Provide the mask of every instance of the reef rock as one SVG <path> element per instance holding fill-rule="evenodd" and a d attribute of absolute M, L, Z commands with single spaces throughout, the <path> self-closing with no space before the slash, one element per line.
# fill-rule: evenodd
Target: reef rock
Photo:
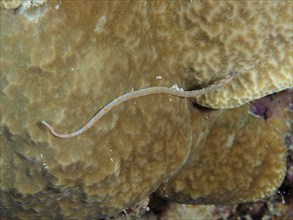
<path fill-rule="evenodd" d="M 112 216 L 139 203 L 175 174 L 180 175 L 194 156 L 198 162 L 208 154 L 214 155 L 212 146 L 201 143 L 202 138 L 214 132 L 206 127 L 213 124 L 207 118 L 196 125 L 203 130 L 195 130 L 194 108 L 190 99 L 184 99 L 162 94 L 139 98 L 122 104 L 107 114 L 92 128 L 80 136 L 64 140 L 52 136 L 39 122 L 46 119 L 61 134 L 77 130 L 103 106 L 118 96 L 133 90 L 153 86 L 165 86 L 170 87 L 176 83 L 185 90 L 207 86 L 228 72 L 239 72 L 231 85 L 213 93 L 213 100 L 203 96 L 196 101 L 205 105 L 215 107 L 230 107 L 241 104 L 255 98 L 290 86 L 289 71 L 291 47 L 282 50 L 288 40 L 287 25 L 291 16 L 286 16 L 293 4 L 289 2 L 271 2 L 253 7 L 250 3 L 201 1 L 188 2 L 124 1 L 61 1 L 51 1 L 36 7 L 13 10 L 1 9 L 1 76 L 1 94 L 0 105 L 1 133 L 0 152 L 1 176 L 0 189 L 1 217 L 39 219 L 45 216 L 52 219 L 61 218 L 74 219 Z M 259 20 L 263 13 L 276 13 L 283 16 L 280 23 L 270 22 L 262 33 L 251 36 L 251 40 L 257 39 L 267 53 L 254 51 L 246 56 L 242 46 L 238 47 L 238 39 L 226 41 L 227 36 L 240 32 L 246 28 L 257 29 Z M 266 182 L 266 176 L 257 177 L 254 164 L 245 166 L 246 179 L 264 178 L 263 190 L 258 194 L 260 199 L 276 189 L 284 172 L 283 147 L 278 140 L 271 150 L 277 152 L 276 160 L 264 165 L 278 174 L 272 183 Z M 229 133 L 221 133 L 222 143 L 231 142 L 236 152 L 230 154 L 249 159 L 253 151 L 250 146 L 253 133 L 245 132 L 235 147 Z M 265 81 L 265 86 L 258 90 L 258 85 L 274 72 L 255 68 L 266 60 L 273 63 L 272 57 L 280 55 L 281 65 L 276 65 L 275 74 L 280 74 L 279 81 Z M 188 197 L 196 198 L 207 197 L 209 201 L 222 202 L 215 196 L 199 195 L 186 187 L 186 192 L 179 192 L 177 200 L 184 201 Z M 271 128 L 249 116 L 252 124 L 259 125 L 274 137 L 278 136 Z M 228 120 L 229 126 L 241 129 L 240 122 L 228 114 L 222 120 Z M 260 167 L 269 155 L 261 148 L 257 148 L 260 153 Z M 269 41 L 262 36 L 268 36 L 275 29 L 280 30 L 277 40 L 272 36 Z M 223 152 L 219 152 L 214 158 L 209 157 L 211 165 Z M 224 178 L 232 172 L 217 170 Z M 252 11 L 255 19 L 245 20 L 250 15 L 247 11 Z M 239 158 L 229 158 L 223 153 L 228 162 Z M 241 201 L 253 199 L 245 195 Z M 242 148 L 251 150 L 247 156 Z M 245 78 L 250 72 L 254 73 L 253 77 Z M 211 21 L 208 15 L 214 17 Z M 258 47 L 256 42 L 252 47 Z"/>
<path fill-rule="evenodd" d="M 38 7 L 48 1 L 46 0 L 0 0 L 0 6 L 1 8 L 10 9 L 15 9 L 21 7 L 19 10 L 22 11 L 24 11 L 34 7 Z"/>
<path fill-rule="evenodd" d="M 0 0 L 0 6 L 1 8 L 10 9 L 14 9 L 19 7 L 23 2 L 23 0 Z"/>
<path fill-rule="evenodd" d="M 216 2 L 217 6 L 215 9 L 215 3 L 206 1 L 203 5 L 195 8 L 198 14 L 194 15 L 192 9 L 184 11 L 190 23 L 196 24 L 186 38 L 197 43 L 189 50 L 202 51 L 207 57 L 198 55 L 201 62 L 194 61 L 194 69 L 197 74 L 198 66 L 205 62 L 211 69 L 204 72 L 236 72 L 238 75 L 231 85 L 222 90 L 212 92 L 196 98 L 197 102 L 201 105 L 213 108 L 231 108 L 264 96 L 293 86 L 293 77 L 292 73 L 293 69 L 293 54 L 292 39 L 293 27 L 292 23 L 293 19 L 293 1 L 271 1 L 266 4 L 261 1 L 226 1 Z M 197 35 L 199 29 L 203 36 L 201 40 L 197 41 Z M 199 15 L 204 15 L 204 21 L 199 19 L 203 18 Z"/>
<path fill-rule="evenodd" d="M 286 148 L 282 137 L 274 128 L 270 126 L 260 117 L 255 118 L 253 115 L 249 114 L 247 106 L 241 108 L 229 110 L 207 111 L 203 113 L 196 109 L 192 110 L 193 137 L 195 137 L 189 159 L 177 174 L 172 177 L 164 184 L 160 187 L 159 192 L 161 196 L 183 203 L 198 204 L 237 204 L 250 201 L 257 201 L 265 198 L 275 193 L 278 187 L 283 181 L 286 171 L 285 165 L 286 157 Z"/>

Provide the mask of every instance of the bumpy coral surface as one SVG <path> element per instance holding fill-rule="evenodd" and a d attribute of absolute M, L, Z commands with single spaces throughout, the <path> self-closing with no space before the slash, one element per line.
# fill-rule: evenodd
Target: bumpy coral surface
<path fill-rule="evenodd" d="M 281 132 L 282 136 L 286 141 L 287 151 L 287 168 L 286 177 L 276 193 L 268 200 L 264 200 L 260 202 L 255 202 L 233 205 L 188 205 L 175 203 L 169 200 L 160 198 L 154 195 L 151 196 L 149 207 L 150 207 L 150 211 L 143 216 L 143 219 L 153 219 L 155 214 L 157 218 L 164 219 L 172 218 L 177 219 L 193 219 L 195 215 L 200 219 L 280 219 L 280 220 L 293 218 L 292 206 L 293 202 L 292 194 L 293 192 L 293 180 L 292 176 L 293 172 L 292 153 L 292 144 L 291 140 L 293 134 L 292 129 L 293 111 L 292 107 L 293 101 L 293 90 L 286 90 L 279 93 L 268 96 L 254 101 L 250 104 L 251 112 L 264 118 L 267 123 L 274 125 L 275 128 Z"/>
<path fill-rule="evenodd" d="M 0 184 L 1 202 L 1 215 L 11 218 L 62 218 L 75 219 L 111 216 L 138 204 L 176 173 L 180 175 L 182 166 L 190 164 L 193 160 L 200 161 L 208 156 L 204 154 L 214 155 L 212 146 L 201 143 L 204 137 L 214 132 L 212 120 L 203 120 L 204 112 L 194 110 L 191 100 L 165 95 L 154 95 L 133 100 L 121 105 L 102 118 L 97 125 L 79 137 L 65 140 L 53 137 L 39 122 L 45 119 L 61 133 L 74 131 L 84 124 L 104 105 L 118 96 L 135 89 L 153 86 L 171 86 L 176 83 L 184 89 L 204 87 L 229 72 L 240 71 L 231 86 L 215 92 L 212 100 L 204 96 L 197 101 L 212 107 L 232 107 L 271 92 L 290 86 L 288 67 L 291 49 L 282 50 L 288 40 L 288 12 L 293 4 L 286 2 L 253 5 L 234 2 L 216 3 L 211 2 L 101 1 L 61 1 L 53 1 L 36 8 L 9 10 L 1 9 L 1 101 L 0 105 L 1 129 L 1 180 Z M 266 177 L 256 176 L 255 164 L 249 162 L 240 178 L 254 179 L 264 186 L 257 193 L 259 199 L 274 191 L 279 183 L 285 167 L 282 157 L 283 145 L 277 140 L 271 151 L 277 152 L 275 160 L 268 164 L 263 163 L 269 154 L 257 147 L 260 153 L 259 165 L 271 169 L 278 174 L 272 182 L 266 182 Z M 257 39 L 259 43 L 253 43 L 252 48 L 263 48 L 269 52 L 242 50 L 247 44 L 238 44 L 238 38 L 245 42 L 245 30 L 242 37 L 236 34 L 248 27 L 258 29 L 264 13 L 283 15 L 281 24 L 272 22 L 265 23 L 266 29 L 250 37 L 252 41 Z M 224 131 L 218 144 L 239 142 L 251 153 L 246 155 L 244 150 L 230 154 L 240 157 L 227 160 L 251 161 L 253 134 L 244 132 L 241 140 L 232 138 Z M 274 71 L 281 76 L 275 80 L 263 80 L 273 72 L 256 68 L 263 62 L 271 63 L 280 61 Z M 191 198 L 206 197 L 209 201 L 222 202 L 215 197 L 207 197 L 206 193 L 190 192 L 188 188 L 184 195 Z M 274 137 L 278 135 L 264 124 L 251 118 L 251 124 L 260 126 Z M 227 113 L 222 120 L 237 128 L 239 115 L 234 119 Z M 263 38 L 276 28 L 279 32 L 278 38 Z M 242 201 L 255 199 L 237 192 Z M 223 179 L 232 172 L 222 171 Z M 251 15 L 247 12 L 252 10 L 254 19 L 245 19 Z M 192 123 L 199 117 L 197 128 Z M 218 159 L 211 157 L 205 164 Z M 226 40 L 231 34 L 235 39 Z M 252 72 L 254 77 L 245 78 Z M 265 86 L 256 88 L 265 81 Z M 220 151 L 215 157 L 222 156 Z M 279 56 L 278 50 L 284 53 Z"/>
<path fill-rule="evenodd" d="M 1 8 L 10 9 L 14 9 L 19 7 L 23 2 L 23 0 L 0 0 L 0 6 Z"/>
<path fill-rule="evenodd" d="M 188 18 L 198 25 L 193 29 L 200 29 L 203 33 L 204 42 L 197 47 L 192 48 L 202 50 L 206 48 L 210 51 L 205 53 L 208 57 L 202 57 L 215 71 L 219 70 L 231 72 L 238 72 L 239 75 L 232 84 L 223 90 L 211 93 L 198 98 L 198 102 L 202 105 L 215 108 L 229 108 L 237 106 L 247 102 L 284 89 L 293 86 L 292 71 L 293 64 L 292 59 L 293 53 L 292 46 L 293 28 L 292 24 L 293 16 L 292 12 L 293 8 L 293 1 L 270 1 L 267 5 L 262 1 L 242 1 L 241 3 L 222 1 L 217 8 L 210 2 L 205 3 L 197 11 L 202 14 L 204 13 L 205 22 L 199 21 L 198 16 L 191 16 L 194 14 L 186 12 Z M 195 32 L 190 38 L 196 38 Z M 211 68 L 210 72 L 214 72 Z"/>
<path fill-rule="evenodd" d="M 0 6 L 1 8 L 10 9 L 14 9 L 19 8 L 19 10 L 23 12 L 24 11 L 31 8 L 40 6 L 41 5 L 48 1 L 46 0 L 0 0 Z"/>
<path fill-rule="evenodd" d="M 194 136 L 199 135 L 193 144 L 189 159 L 178 173 L 169 179 L 166 183 L 161 186 L 159 191 L 162 196 L 184 203 L 199 204 L 235 204 L 250 201 L 255 201 L 269 196 L 276 192 L 276 186 L 280 185 L 284 179 L 285 171 L 284 165 L 286 152 L 282 137 L 261 118 L 256 118 L 248 113 L 246 106 L 237 109 L 217 111 L 208 111 L 201 115 L 198 114 L 198 110 L 193 110 L 192 124 Z M 206 123 L 201 122 L 206 119 Z M 205 136 L 202 135 L 203 129 Z"/>

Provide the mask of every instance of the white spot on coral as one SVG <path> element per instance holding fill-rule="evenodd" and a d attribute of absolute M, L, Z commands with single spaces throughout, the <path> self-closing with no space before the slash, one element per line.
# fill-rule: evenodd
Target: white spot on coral
<path fill-rule="evenodd" d="M 41 157 L 43 161 L 42 164 L 45 170 L 48 170 L 49 168 L 48 164 L 46 163 L 42 154 L 40 154 Z"/>
<path fill-rule="evenodd" d="M 107 20 L 106 16 L 102 16 L 98 21 L 96 27 L 94 31 L 97 33 L 99 33 L 103 32 L 105 24 Z"/>
<path fill-rule="evenodd" d="M 128 215 L 128 214 L 126 210 L 124 209 L 123 208 L 123 212 L 127 217 Z"/>
<path fill-rule="evenodd" d="M 60 8 L 61 4 L 61 0 L 59 0 L 59 3 L 55 5 L 55 9 L 58 10 Z"/>
<path fill-rule="evenodd" d="M 48 170 L 49 168 L 48 164 L 47 164 L 44 160 L 42 164 L 45 170 Z"/>
<path fill-rule="evenodd" d="M 185 91 L 184 90 L 183 88 L 179 88 L 177 84 L 175 83 L 171 88 L 175 90 L 181 91 Z"/>
<path fill-rule="evenodd" d="M 26 18 L 30 21 L 36 23 L 38 23 L 39 18 L 45 14 L 46 14 L 47 10 L 46 9 L 48 8 L 44 7 L 39 7 L 43 4 L 48 0 L 24 0 L 24 1 L 21 5 L 18 10 L 19 14 L 23 15 Z"/>
<path fill-rule="evenodd" d="M 160 76 L 156 76 L 157 81 L 158 79 L 162 79 L 162 77 Z"/>
<path fill-rule="evenodd" d="M 228 148 L 232 147 L 233 144 L 235 139 L 235 134 L 234 133 L 230 134 L 229 136 L 227 136 L 226 140 L 226 144 L 224 145 L 227 149 Z"/>

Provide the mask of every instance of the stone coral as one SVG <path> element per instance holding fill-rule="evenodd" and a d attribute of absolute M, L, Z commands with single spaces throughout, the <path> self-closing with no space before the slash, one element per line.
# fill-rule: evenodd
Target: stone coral
<path fill-rule="evenodd" d="M 192 219 L 192 216 L 197 216 L 201 219 L 225 219 L 256 218 L 261 219 L 266 218 L 289 219 L 293 218 L 293 214 L 290 210 L 293 202 L 291 194 L 293 186 L 293 180 L 292 176 L 293 172 L 292 157 L 292 143 L 289 138 L 293 136 L 291 123 L 293 119 L 292 115 L 293 91 L 289 89 L 254 101 L 250 104 L 250 108 L 253 113 L 259 115 L 265 119 L 267 124 L 268 123 L 272 125 L 281 132 L 282 138 L 286 138 L 287 154 L 287 171 L 286 176 L 282 184 L 278 189 L 277 193 L 272 196 L 267 200 L 256 202 L 242 203 L 234 205 L 187 205 L 180 203 L 173 202 L 169 200 L 161 198 L 153 194 L 150 203 L 151 212 L 143 216 L 143 219 L 151 219 L 153 213 L 163 219 L 168 219 L 171 217 L 177 219 Z"/>
<path fill-rule="evenodd" d="M 201 16 L 194 16 L 192 9 L 184 11 L 185 15 L 194 26 L 191 31 L 186 33 L 187 44 L 191 44 L 191 41 L 198 41 L 195 47 L 191 47 L 191 51 L 208 49 L 208 56 L 200 59 L 207 62 L 211 67 L 210 72 L 217 71 L 240 72 L 239 77 L 234 80 L 234 83 L 222 90 L 210 93 L 197 98 L 197 102 L 202 105 L 214 108 L 231 108 L 264 96 L 293 86 L 292 69 L 293 65 L 292 60 L 293 53 L 292 46 L 293 28 L 292 24 L 293 18 L 293 2 L 286 2 L 275 1 L 265 4 L 261 1 L 247 1 L 239 3 L 223 1 L 216 8 L 212 2 L 208 2 L 199 7 L 196 11 L 205 14 L 204 22 L 200 21 Z M 193 64 L 193 70 L 197 73 L 199 68 L 199 62 L 189 62 Z M 203 37 L 198 40 L 198 30 L 202 33 Z"/>
<path fill-rule="evenodd" d="M 46 0 L 0 0 L 0 6 L 1 8 L 10 9 L 15 9 L 21 7 L 20 10 L 22 12 L 29 9 L 33 7 L 38 7 L 48 1 Z"/>
<path fill-rule="evenodd" d="M 216 4 L 212 2 L 162 2 L 128 1 L 122 2 L 66 1 L 56 10 L 54 1 L 44 5 L 46 13 L 41 13 L 37 23 L 32 22 L 22 15 L 9 10 L 1 10 L 1 146 L 1 214 L 13 218 L 40 218 L 45 215 L 49 218 L 87 218 L 111 216 L 140 202 L 175 174 L 179 175 L 194 156 L 200 162 L 199 156 L 206 158 L 214 152 L 210 145 L 205 152 L 199 143 L 205 136 L 213 132 L 208 126 L 213 124 L 209 119 L 203 120 L 204 113 L 195 110 L 190 99 L 182 99 L 165 95 L 157 95 L 131 100 L 108 114 L 94 127 L 81 136 L 68 140 L 56 139 L 38 123 L 45 118 L 59 131 L 70 132 L 78 128 L 107 103 L 120 95 L 135 89 L 153 86 L 171 86 L 176 83 L 186 90 L 208 85 L 228 72 L 241 71 L 233 86 L 221 95 L 221 91 L 215 92 L 216 101 L 210 101 L 206 98 L 199 99 L 198 103 L 215 103 L 215 107 L 228 107 L 241 104 L 262 95 L 287 87 L 290 61 L 286 60 L 291 48 L 283 51 L 285 55 L 280 56 L 282 63 L 275 71 L 284 75 L 285 84 L 278 82 L 266 87 L 265 94 L 256 89 L 247 92 L 249 83 L 257 88 L 259 76 L 264 81 L 267 72 L 254 69 L 264 60 L 273 62 L 271 53 L 267 56 L 251 54 L 245 55 L 242 47 L 236 48 L 237 41 L 224 41 L 235 30 L 239 32 L 240 19 L 244 21 L 242 28 L 254 26 L 264 13 L 284 14 L 282 24 L 288 24 L 290 17 L 285 16 L 292 6 L 290 2 L 272 2 L 252 8 L 250 4 L 231 2 Z M 279 38 L 288 41 L 287 29 L 272 21 L 263 33 L 269 35 L 272 26 L 279 30 L 280 37 L 263 43 L 261 35 L 253 35 L 250 39 L 257 39 L 268 50 L 274 46 L 279 49 Z M 260 199 L 276 189 L 284 171 L 284 160 L 274 161 L 268 165 L 280 173 L 273 184 L 263 180 L 264 187 L 257 192 Z M 187 192 L 180 192 L 177 199 L 205 197 L 212 203 L 216 196 L 199 195 L 186 188 Z M 249 163 L 242 178 L 255 179 L 254 163 Z M 272 136 L 278 136 L 260 120 L 250 118 L 251 122 L 269 131 Z M 237 128 L 238 121 L 223 113 L 223 120 Z M 247 140 L 240 143 L 249 149 L 253 134 L 245 133 Z M 247 8 L 254 11 L 255 20 L 245 21 Z M 252 83 L 240 77 L 248 74 L 253 71 Z M 196 115 L 201 121 L 198 125 L 199 132 L 192 123 Z M 276 149 L 278 158 L 282 158 L 283 144 Z M 228 134 L 222 132 L 223 143 L 230 141 Z M 264 162 L 267 155 L 262 148 L 258 148 L 264 157 L 260 162 Z M 230 89 L 243 83 L 236 94 Z M 251 196 L 242 195 L 241 201 L 250 200 Z M 231 173 L 222 169 L 222 178 Z M 235 147 L 242 158 L 244 152 Z M 218 159 L 211 156 L 207 163 Z M 210 21 L 207 13 L 216 17 Z M 241 96 L 249 93 L 249 100 Z M 239 102 L 233 102 L 233 98 L 238 98 Z M 270 10 L 278 7 L 281 11 Z"/>
<path fill-rule="evenodd" d="M 248 113 L 247 105 L 239 109 L 216 111 L 208 111 L 203 114 L 198 113 L 199 110 L 194 109 L 192 119 L 193 131 L 193 135 L 198 136 L 193 144 L 189 159 L 177 174 L 170 178 L 167 183 L 163 184 L 159 189 L 160 195 L 183 203 L 200 204 L 237 204 L 249 201 L 256 201 L 274 194 L 284 178 L 286 170 L 284 166 L 286 158 L 286 149 L 282 139 L 275 129 L 267 125 L 264 119 L 255 117 Z"/>
<path fill-rule="evenodd" d="M 10 9 L 14 9 L 19 7 L 23 2 L 23 0 L 1 0 L 0 2 L 0 6 L 1 8 Z"/>

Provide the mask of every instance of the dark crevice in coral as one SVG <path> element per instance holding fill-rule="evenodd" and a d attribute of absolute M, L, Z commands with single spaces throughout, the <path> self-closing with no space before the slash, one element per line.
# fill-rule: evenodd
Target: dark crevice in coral
<path fill-rule="evenodd" d="M 208 112 L 215 111 L 215 109 L 212 109 L 207 107 L 201 106 L 198 104 L 194 102 L 191 102 L 192 107 L 197 109 L 201 111 L 202 112 Z"/>
<path fill-rule="evenodd" d="M 289 155 L 288 154 L 287 161 L 287 171 L 288 169 L 287 174 L 282 184 L 279 188 L 277 193 L 280 201 L 285 204 L 290 205 L 292 205 L 293 203 L 293 176 L 292 172 L 289 171 L 292 170 L 293 162 Z M 291 153 L 290 151 L 289 153 Z"/>
<path fill-rule="evenodd" d="M 12 141 L 12 135 L 8 128 L 9 127 L 3 126 L 1 126 L 0 129 L 0 133 L 4 134 L 4 135 L 8 141 Z"/>
<path fill-rule="evenodd" d="M 170 202 L 167 200 L 154 193 L 150 197 L 149 208 L 150 208 L 149 212 L 152 213 L 158 217 L 159 220 L 161 215 L 168 209 L 169 205 Z"/>
<path fill-rule="evenodd" d="M 267 209 L 267 205 L 264 203 L 244 203 L 246 204 L 241 204 L 237 206 L 236 210 L 237 216 L 241 216 L 241 219 L 245 219 L 244 216 L 250 215 L 250 216 L 252 220 L 259 220 L 263 219 L 263 218 L 265 214 Z"/>

